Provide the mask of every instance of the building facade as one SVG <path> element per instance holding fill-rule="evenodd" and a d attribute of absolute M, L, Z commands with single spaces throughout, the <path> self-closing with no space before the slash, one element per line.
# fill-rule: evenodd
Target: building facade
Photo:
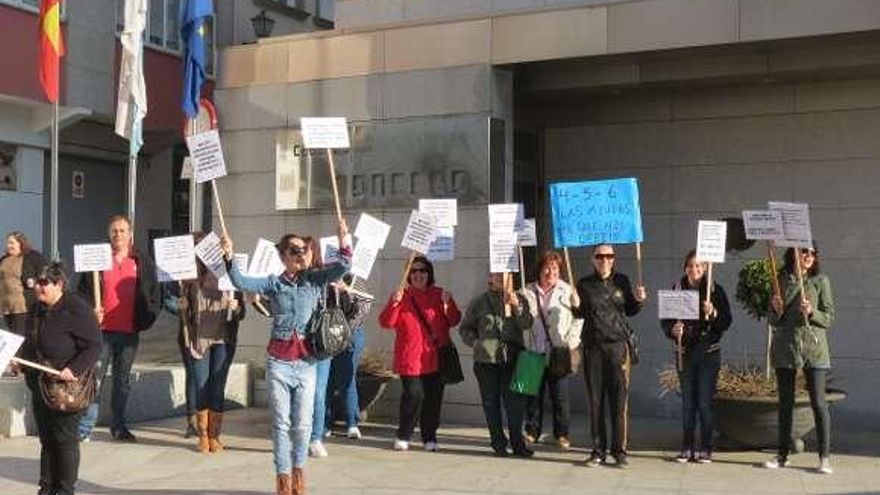
<path fill-rule="evenodd" d="M 219 182 L 229 227 L 239 246 L 252 247 L 258 238 L 276 239 L 285 232 L 332 235 L 334 223 L 324 157 L 302 150 L 298 118 L 305 116 L 346 116 L 351 123 L 352 149 L 337 155 L 344 209 L 352 226 L 362 210 L 382 218 L 394 228 L 368 283 L 382 303 L 399 281 L 407 253 L 398 247 L 409 212 L 422 197 L 458 197 L 460 206 L 455 262 L 437 264 L 438 283 L 451 291 L 462 307 L 484 288 L 488 254 L 486 203 L 520 201 L 537 220 L 544 249 L 549 246 L 547 184 L 560 180 L 634 176 L 639 180 L 646 240 L 643 247 L 648 291 L 670 287 L 680 274 L 684 254 L 695 244 L 697 220 L 737 217 L 743 209 L 764 208 L 768 200 L 808 202 L 824 268 L 832 277 L 837 298 L 837 321 L 831 333 L 835 385 L 849 392 L 848 400 L 834 407 L 836 415 L 855 425 L 880 420 L 875 394 L 880 347 L 869 330 L 880 315 L 880 306 L 872 290 L 880 276 L 876 260 L 880 237 L 880 224 L 871 220 L 880 210 L 880 141 L 872 135 L 880 122 L 880 3 L 869 0 L 654 0 L 632 1 L 592 0 L 396 1 L 338 0 L 335 6 L 336 31 L 274 38 L 221 50 L 216 95 L 230 175 Z M 655 297 L 634 321 L 642 336 L 643 362 L 633 370 L 633 414 L 673 415 L 680 408 L 674 398 L 659 399 L 656 372 L 673 361 L 673 349 L 659 330 Z M 735 322 L 724 342 L 725 360 L 733 364 L 763 365 L 765 326 L 751 319 L 733 301 Z M 474 379 L 448 390 L 446 416 L 477 419 L 481 413 Z M 716 278 L 733 298 L 738 270 L 744 261 L 765 255 L 757 245 L 715 268 Z M 248 319 L 241 341 L 244 355 L 261 358 L 266 337 L 264 321 Z M 389 352 L 393 336 L 368 319 L 368 347 Z M 589 272 L 588 251 L 572 250 L 576 277 Z M 634 272 L 632 247 L 620 246 L 620 270 Z M 584 408 L 582 381 L 572 380 L 573 407 Z"/>

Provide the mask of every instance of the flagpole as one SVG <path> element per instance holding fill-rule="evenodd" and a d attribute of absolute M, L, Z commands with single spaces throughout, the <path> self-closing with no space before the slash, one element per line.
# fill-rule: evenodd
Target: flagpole
<path fill-rule="evenodd" d="M 59 245 L 58 222 L 59 200 L 59 174 L 58 151 L 59 141 L 58 137 L 59 131 L 59 108 L 57 100 L 52 103 L 51 143 L 50 144 L 51 166 L 50 181 L 50 221 L 51 231 L 50 235 L 51 239 L 51 258 L 54 260 L 60 260 Z"/>
<path fill-rule="evenodd" d="M 128 188 L 128 209 L 127 214 L 132 227 L 132 241 L 133 243 L 136 230 L 136 204 L 137 170 L 137 154 L 130 147 L 128 169 L 128 177 L 129 181 Z"/>

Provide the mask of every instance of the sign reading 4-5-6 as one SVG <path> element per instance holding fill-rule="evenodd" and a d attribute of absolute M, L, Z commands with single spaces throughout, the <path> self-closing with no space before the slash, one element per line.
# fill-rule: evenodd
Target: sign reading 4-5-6
<path fill-rule="evenodd" d="M 635 178 L 555 183 L 550 185 L 550 194 L 552 214 L 554 243 L 556 248 L 585 246 L 607 243 L 612 244 L 625 244 L 643 242 L 643 236 L 639 200 L 638 185 Z"/>

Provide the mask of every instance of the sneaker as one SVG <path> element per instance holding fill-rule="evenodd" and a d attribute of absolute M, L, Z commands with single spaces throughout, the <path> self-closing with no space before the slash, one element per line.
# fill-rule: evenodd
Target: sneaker
<path fill-rule="evenodd" d="M 347 429 L 347 438 L 357 440 L 361 440 L 362 436 L 361 432 L 357 426 L 352 426 Z"/>
<path fill-rule="evenodd" d="M 565 436 L 561 436 L 557 438 L 557 444 L 560 449 L 566 451 L 570 449 L 571 448 L 571 444 L 570 440 L 566 437 Z"/>
<path fill-rule="evenodd" d="M 407 451 L 409 448 L 409 441 L 398 439 L 396 437 L 393 443 L 393 449 L 397 451 Z"/>
<path fill-rule="evenodd" d="M 787 458 L 778 455 L 764 462 L 763 467 L 767 469 L 775 469 L 787 467 L 789 462 Z"/>
<path fill-rule="evenodd" d="M 431 452 L 435 452 L 439 451 L 439 446 L 437 442 L 435 441 L 429 441 L 424 443 L 424 450 L 427 451 Z"/>
<path fill-rule="evenodd" d="M 675 459 L 674 458 L 675 462 L 684 464 L 690 461 L 693 457 L 691 449 L 682 449 L 681 451 Z"/>
<path fill-rule="evenodd" d="M 628 459 L 626 454 L 621 453 L 612 456 L 615 460 L 615 466 L 621 469 L 625 469 L 629 467 Z"/>
<path fill-rule="evenodd" d="M 532 450 L 524 446 L 516 448 L 513 449 L 513 456 L 521 458 L 530 458 L 534 456 L 535 452 Z"/>
<path fill-rule="evenodd" d="M 697 456 L 695 456 L 695 461 L 700 464 L 708 464 L 712 463 L 712 456 L 710 451 L 705 450 L 701 450 Z"/>
<path fill-rule="evenodd" d="M 597 467 L 601 464 L 605 464 L 605 457 L 596 452 L 594 452 L 586 459 L 585 464 L 588 467 Z"/>
<path fill-rule="evenodd" d="M 90 435 L 80 435 L 78 438 L 79 442 L 82 443 L 89 443 L 90 441 Z"/>
<path fill-rule="evenodd" d="M 114 441 L 125 443 L 136 443 L 137 441 L 136 437 L 125 427 L 118 428 L 120 429 L 111 430 L 111 436 Z"/>
<path fill-rule="evenodd" d="M 818 473 L 829 475 L 834 473 L 833 469 L 831 466 L 829 457 L 820 457 L 820 463 L 817 469 Z"/>
<path fill-rule="evenodd" d="M 310 443 L 308 449 L 309 456 L 311 457 L 324 458 L 329 456 L 328 452 L 325 447 L 321 441 L 314 441 Z"/>

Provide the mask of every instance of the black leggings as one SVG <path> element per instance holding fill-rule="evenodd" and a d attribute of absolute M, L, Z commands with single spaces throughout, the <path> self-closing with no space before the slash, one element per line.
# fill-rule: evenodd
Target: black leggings
<path fill-rule="evenodd" d="M 401 376 L 402 390 L 399 415 L 399 426 L 396 437 L 401 440 L 410 440 L 416 424 L 418 422 L 423 442 L 437 441 L 436 433 L 439 426 L 444 387 L 437 372 L 428 375 L 414 376 Z"/>
<path fill-rule="evenodd" d="M 827 369 L 808 368 L 803 370 L 806 379 L 808 392 L 816 426 L 818 448 L 820 457 L 828 457 L 830 453 L 831 434 L 830 427 L 830 416 L 825 394 Z M 795 383 L 796 369 L 777 368 L 776 373 L 779 396 L 779 455 L 786 458 L 791 451 L 791 443 L 792 419 L 795 400 Z"/>

